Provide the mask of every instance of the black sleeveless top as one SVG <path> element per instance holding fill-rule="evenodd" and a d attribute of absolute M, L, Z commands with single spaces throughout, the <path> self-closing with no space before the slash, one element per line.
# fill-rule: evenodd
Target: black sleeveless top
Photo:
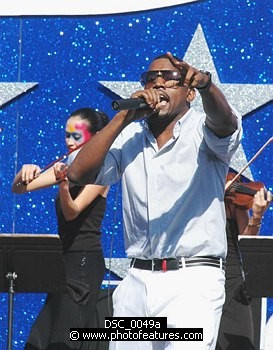
<path fill-rule="evenodd" d="M 240 253 L 238 243 L 238 238 L 239 232 L 237 224 L 235 220 L 231 219 L 227 219 L 226 224 L 226 230 L 227 238 L 228 250 L 226 259 L 227 269 L 231 274 L 235 274 L 241 275 L 241 264 Z"/>
<path fill-rule="evenodd" d="M 244 305 L 249 305 L 249 299 L 245 287 L 243 265 L 240 249 L 238 243 L 238 235 L 239 233 L 238 226 L 235 220 L 227 219 L 226 226 L 227 239 L 228 247 L 228 251 L 226 259 L 226 286 L 225 284 L 226 292 L 226 301 L 224 306 L 223 311 L 227 308 L 231 299 L 232 298 Z"/>
<path fill-rule="evenodd" d="M 62 241 L 64 252 L 69 251 L 98 251 L 102 250 L 101 243 L 101 228 L 102 222 L 106 208 L 106 199 L 100 195 L 81 212 L 76 219 L 69 221 L 65 220 L 61 207 L 59 194 L 58 194 L 55 201 L 55 206 L 58 223 L 58 233 Z M 82 186 L 71 185 L 70 192 L 72 199 L 75 199 L 83 188 Z"/>

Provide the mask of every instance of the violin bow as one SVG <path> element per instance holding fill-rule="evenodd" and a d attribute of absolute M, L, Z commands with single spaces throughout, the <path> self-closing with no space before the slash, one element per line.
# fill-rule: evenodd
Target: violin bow
<path fill-rule="evenodd" d="M 235 176 L 231 181 L 229 185 L 226 189 L 227 192 L 230 188 L 231 188 L 234 183 L 241 175 L 246 169 L 262 152 L 268 145 L 270 143 L 273 141 L 273 137 L 272 137 L 267 140 L 267 141 L 256 153 L 250 160 Z"/>
<path fill-rule="evenodd" d="M 69 155 L 81 148 L 85 143 L 83 143 L 79 145 L 74 149 L 71 149 L 66 153 L 60 157 L 50 163 L 43 168 L 41 170 L 39 174 L 43 173 L 44 172 L 48 169 L 52 167 L 55 164 L 63 160 L 67 159 Z"/>
<path fill-rule="evenodd" d="M 34 177 L 34 179 L 38 177 L 39 175 L 43 173 L 50 168 L 55 164 L 63 160 L 67 159 L 69 155 L 81 148 L 87 141 L 86 141 L 77 146 L 75 149 L 71 149 L 66 153 L 60 157 L 50 163 L 43 168 L 41 170 L 38 175 Z M 16 186 L 26 185 L 25 184 L 24 182 L 18 182 Z"/>

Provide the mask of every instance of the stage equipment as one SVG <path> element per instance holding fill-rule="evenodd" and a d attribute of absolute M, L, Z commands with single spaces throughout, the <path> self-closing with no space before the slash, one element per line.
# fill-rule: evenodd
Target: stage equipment
<path fill-rule="evenodd" d="M 0 234 L 0 292 L 8 293 L 8 350 L 12 349 L 13 313 L 14 292 L 25 293 L 33 292 L 42 293 L 59 293 L 66 292 L 66 280 L 63 253 L 61 241 L 57 235 L 45 234 Z"/>

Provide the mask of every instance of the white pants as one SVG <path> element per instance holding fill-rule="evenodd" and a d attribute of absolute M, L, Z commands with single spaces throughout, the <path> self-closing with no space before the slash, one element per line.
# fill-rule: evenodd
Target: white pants
<path fill-rule="evenodd" d="M 211 350 L 215 349 L 222 308 L 225 297 L 225 289 L 224 291 L 225 277 L 224 272 L 220 268 L 202 266 L 198 267 L 188 267 L 173 271 L 161 272 L 142 270 L 134 268 L 130 268 L 128 274 L 118 286 L 113 295 L 114 317 L 167 317 L 167 328 L 203 328 L 203 341 L 114 341 L 110 342 L 109 350 L 176 350 L 180 349 L 191 350 Z"/>

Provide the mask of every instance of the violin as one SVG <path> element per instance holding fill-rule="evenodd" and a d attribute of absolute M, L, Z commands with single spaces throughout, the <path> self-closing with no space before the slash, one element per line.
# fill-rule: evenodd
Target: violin
<path fill-rule="evenodd" d="M 234 204 L 236 207 L 247 210 L 251 209 L 252 207 L 254 196 L 261 188 L 266 188 L 262 182 L 256 182 L 252 181 L 248 182 L 242 182 L 239 176 L 234 183 L 233 181 L 230 186 L 226 189 L 225 197 L 225 201 Z M 227 177 L 226 182 L 233 180 L 237 175 L 233 173 L 228 173 Z"/>
<path fill-rule="evenodd" d="M 74 149 L 70 149 L 69 151 L 60 157 L 56 159 L 41 169 L 41 170 L 34 178 L 34 179 L 38 177 L 39 175 L 43 173 L 57 163 L 63 161 L 67 160 L 70 154 L 80 149 L 87 141 L 85 142 L 80 144 L 76 147 Z M 17 183 L 16 186 L 27 185 L 27 183 L 21 181 Z"/>
<path fill-rule="evenodd" d="M 241 175 L 244 171 L 262 152 L 272 141 L 273 143 L 273 137 L 270 137 L 266 142 L 256 153 L 244 167 L 236 174 L 232 173 L 228 173 L 226 182 L 230 181 L 230 183 L 226 189 L 225 197 L 225 201 L 227 201 L 242 209 L 248 210 L 252 207 L 254 196 L 261 188 L 266 188 L 262 182 L 255 182 L 251 181 L 247 183 L 241 181 Z"/>

